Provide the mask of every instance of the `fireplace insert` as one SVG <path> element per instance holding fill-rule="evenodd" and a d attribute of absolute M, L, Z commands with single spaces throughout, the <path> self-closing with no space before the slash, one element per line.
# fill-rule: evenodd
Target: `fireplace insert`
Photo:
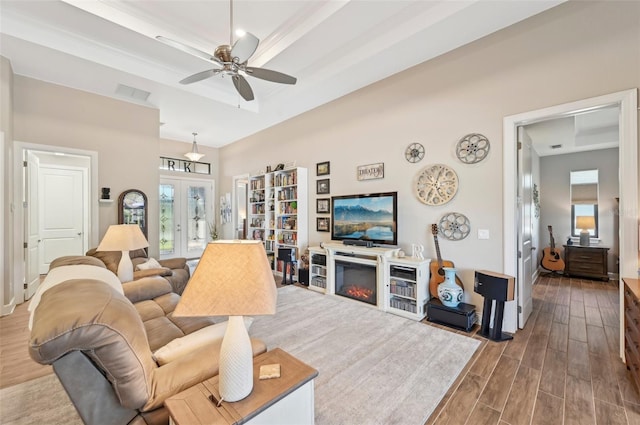
<path fill-rule="evenodd" d="M 335 260 L 335 294 L 343 296 L 373 305 L 377 305 L 377 270 L 376 265 L 371 265 L 339 260 Z"/>

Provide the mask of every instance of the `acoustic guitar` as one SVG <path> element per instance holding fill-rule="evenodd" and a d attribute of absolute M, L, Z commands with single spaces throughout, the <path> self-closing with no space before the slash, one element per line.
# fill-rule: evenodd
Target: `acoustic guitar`
<path fill-rule="evenodd" d="M 550 236 L 550 246 L 543 249 L 543 256 L 541 260 L 540 265 L 545 269 L 549 271 L 555 272 L 559 272 L 563 271 L 565 267 L 565 263 L 561 257 L 561 251 L 555 247 L 555 243 L 552 231 L 552 226 L 549 224 L 548 229 Z"/>
<path fill-rule="evenodd" d="M 430 277 L 429 288 L 431 296 L 437 298 L 438 294 L 437 290 L 439 284 L 445 280 L 445 276 L 444 267 L 449 267 L 453 268 L 454 266 L 453 262 L 446 260 L 442 260 L 438 240 L 438 224 L 432 224 L 431 229 L 433 236 L 436 250 L 437 260 L 432 260 L 430 264 Z M 464 289 L 464 285 L 456 274 L 456 283 Z"/>

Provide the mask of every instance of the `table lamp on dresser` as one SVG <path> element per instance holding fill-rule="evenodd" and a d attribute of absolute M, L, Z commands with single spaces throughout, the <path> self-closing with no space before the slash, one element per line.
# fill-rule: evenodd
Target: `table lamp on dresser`
<path fill-rule="evenodd" d="M 174 316 L 210 316 L 229 315 L 229 320 L 220 350 L 219 367 L 219 391 L 223 400 L 230 402 L 241 400 L 248 396 L 253 388 L 253 358 L 251 344 L 242 316 L 275 314 L 277 294 L 274 277 L 262 241 L 234 240 L 232 241 L 216 241 L 208 244 L 174 312 Z"/>
<path fill-rule="evenodd" d="M 593 216 L 576 216 L 576 228 L 581 229 L 580 236 L 580 246 L 590 246 L 590 230 L 595 228 L 595 220 Z"/>

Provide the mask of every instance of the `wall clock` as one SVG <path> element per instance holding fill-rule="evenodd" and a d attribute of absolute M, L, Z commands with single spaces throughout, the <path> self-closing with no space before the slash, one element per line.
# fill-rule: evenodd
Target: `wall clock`
<path fill-rule="evenodd" d="M 465 136 L 457 143 L 456 150 L 456 155 L 463 163 L 472 164 L 482 161 L 488 155 L 490 148 L 490 144 L 488 140 L 484 135 L 477 133 L 473 133 Z"/>
<path fill-rule="evenodd" d="M 425 154 L 425 150 L 423 146 L 419 143 L 412 143 L 406 148 L 405 153 L 405 157 L 408 162 L 413 163 L 418 162 L 423 159 Z"/>
<path fill-rule="evenodd" d="M 469 235 L 471 228 L 469 219 L 462 214 L 453 212 L 445 215 L 440 219 L 438 227 L 440 233 L 447 239 L 455 241 L 464 239 Z"/>
<path fill-rule="evenodd" d="M 458 189 L 458 177 L 454 170 L 447 166 L 442 164 L 434 164 L 428 166 L 419 173 L 415 187 L 417 196 L 424 204 L 437 206 L 445 204 L 451 200 L 455 195 Z"/>

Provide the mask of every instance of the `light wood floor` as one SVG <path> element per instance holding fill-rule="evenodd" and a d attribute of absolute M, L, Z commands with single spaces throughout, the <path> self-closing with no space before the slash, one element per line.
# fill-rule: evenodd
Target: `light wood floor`
<path fill-rule="evenodd" d="M 575 279 L 541 277 L 534 286 L 534 311 L 525 328 L 517 333 L 512 341 L 497 343 L 472 334 L 476 338 L 482 341 L 481 346 L 426 424 L 456 424 L 480 425 L 485 424 L 517 425 L 522 424 L 580 424 L 617 424 L 640 425 L 640 398 L 629 380 L 625 366 L 618 357 L 618 336 L 619 316 L 617 284 Z M 17 307 L 15 314 L 0 319 L 0 388 L 10 386 L 52 373 L 51 367 L 38 365 L 30 359 L 27 352 L 28 330 L 27 303 Z"/>

